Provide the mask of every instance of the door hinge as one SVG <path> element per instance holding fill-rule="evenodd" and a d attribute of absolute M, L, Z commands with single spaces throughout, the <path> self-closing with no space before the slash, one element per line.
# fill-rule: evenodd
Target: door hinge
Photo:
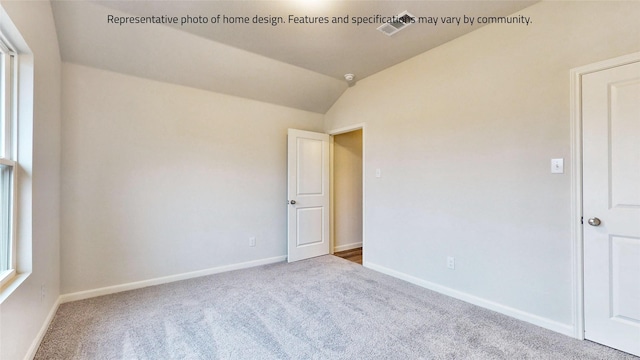
<path fill-rule="evenodd" d="M 581 217 L 581 224 L 585 224 L 583 222 L 583 219 L 585 218 Z"/>

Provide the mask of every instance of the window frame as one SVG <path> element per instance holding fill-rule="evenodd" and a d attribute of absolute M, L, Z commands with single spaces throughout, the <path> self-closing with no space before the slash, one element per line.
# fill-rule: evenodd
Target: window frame
<path fill-rule="evenodd" d="M 0 80 L 0 100 L 4 105 L 0 114 L 0 126 L 4 127 L 0 131 L 3 148 L 0 149 L 0 164 L 10 168 L 10 184 L 6 194 L 0 194 L 0 196 L 7 198 L 9 203 L 7 207 L 9 218 L 0 220 L 8 225 L 8 269 L 0 271 L 0 288 L 9 283 L 17 274 L 17 247 L 16 230 L 18 209 L 17 208 L 17 186 L 18 182 L 17 175 L 18 171 L 17 154 L 17 133 L 18 75 L 18 55 L 6 38 L 0 33 Z M 6 190 L 0 188 L 0 192 Z M 5 243 L 0 245 L 4 247 Z"/>

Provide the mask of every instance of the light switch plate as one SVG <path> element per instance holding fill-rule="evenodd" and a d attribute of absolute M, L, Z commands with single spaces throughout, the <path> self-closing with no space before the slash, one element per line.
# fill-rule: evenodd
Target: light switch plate
<path fill-rule="evenodd" d="M 560 158 L 556 159 L 551 159 L 551 173 L 556 174 L 560 174 L 564 173 L 564 171 L 563 158 Z"/>
<path fill-rule="evenodd" d="M 381 176 L 381 169 L 379 168 L 377 168 L 375 172 L 375 176 L 378 178 L 382 177 Z"/>

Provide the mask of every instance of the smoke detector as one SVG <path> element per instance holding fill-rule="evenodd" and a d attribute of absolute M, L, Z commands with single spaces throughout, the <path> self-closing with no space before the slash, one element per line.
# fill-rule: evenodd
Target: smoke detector
<path fill-rule="evenodd" d="M 355 85 L 355 75 L 352 73 L 348 73 L 344 75 L 344 79 L 345 79 L 348 85 L 348 87 L 351 87 Z"/>
<path fill-rule="evenodd" d="M 386 35 L 391 36 L 407 27 L 415 22 L 415 17 L 407 11 L 405 11 L 393 17 L 393 21 L 384 24 L 378 27 L 377 29 Z"/>

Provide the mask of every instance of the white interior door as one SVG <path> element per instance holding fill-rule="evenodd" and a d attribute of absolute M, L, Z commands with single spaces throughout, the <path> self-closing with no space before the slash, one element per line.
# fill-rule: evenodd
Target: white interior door
<path fill-rule="evenodd" d="M 329 213 L 329 149 L 330 139 L 329 135 L 292 129 L 288 129 L 288 136 L 288 261 L 292 262 L 317 256 L 329 254 L 330 248 Z"/>
<path fill-rule="evenodd" d="M 585 338 L 640 356 L 640 63 L 633 63 L 583 75 L 582 80 L 583 166 L 584 262 L 584 294 Z"/>

